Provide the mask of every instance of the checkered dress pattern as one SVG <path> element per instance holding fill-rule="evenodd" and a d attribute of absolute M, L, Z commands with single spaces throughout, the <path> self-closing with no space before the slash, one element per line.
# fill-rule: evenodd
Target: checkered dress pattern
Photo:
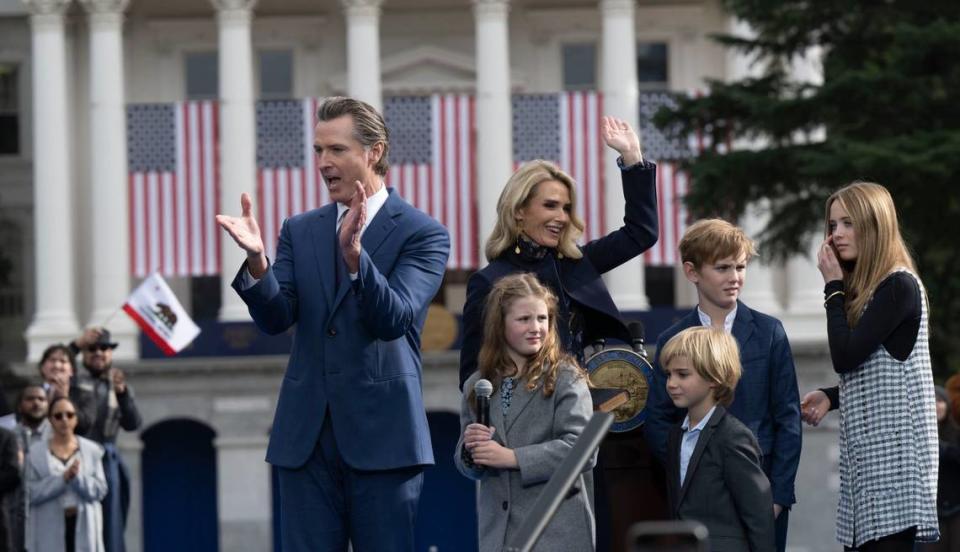
<path fill-rule="evenodd" d="M 840 375 L 840 496 L 837 520 L 837 539 L 846 546 L 855 546 L 917 526 L 917 541 L 935 541 L 939 536 L 936 503 L 938 467 L 938 440 L 933 382 L 928 340 L 928 313 L 926 301 L 923 301 L 921 322 L 915 347 L 903 363 L 894 358 L 881 346 L 856 370 Z M 899 269 L 911 273 L 925 298 L 925 291 L 918 277 L 905 269 Z"/>

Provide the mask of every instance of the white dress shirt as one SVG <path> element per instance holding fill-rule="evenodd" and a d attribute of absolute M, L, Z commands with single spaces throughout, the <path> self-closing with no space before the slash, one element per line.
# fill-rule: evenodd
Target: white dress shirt
<path fill-rule="evenodd" d="M 733 309 L 726 316 L 724 320 L 724 331 L 729 334 L 731 333 L 734 322 L 738 309 L 738 305 L 735 305 Z M 708 315 L 698 306 L 697 311 L 701 325 L 709 327 L 712 326 L 712 321 L 709 315 Z"/>

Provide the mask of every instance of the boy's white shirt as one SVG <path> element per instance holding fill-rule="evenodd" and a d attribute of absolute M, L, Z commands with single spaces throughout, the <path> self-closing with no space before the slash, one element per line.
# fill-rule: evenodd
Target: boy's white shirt
<path fill-rule="evenodd" d="M 732 332 L 732 328 L 735 320 L 738 308 L 738 303 L 726 316 L 724 320 L 724 331 L 729 334 Z M 709 315 L 704 312 L 698 304 L 697 311 L 701 324 L 708 327 L 712 326 L 712 321 Z"/>

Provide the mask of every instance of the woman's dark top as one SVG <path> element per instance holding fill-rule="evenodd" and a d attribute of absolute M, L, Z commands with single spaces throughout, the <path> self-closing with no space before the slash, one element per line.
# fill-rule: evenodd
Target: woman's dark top
<path fill-rule="evenodd" d="M 467 286 L 467 296 L 463 314 L 463 337 L 460 356 L 460 388 L 476 369 L 483 336 L 483 310 L 489 291 L 500 278 L 510 274 L 522 272 L 533 273 L 558 296 L 558 335 L 565 351 L 582 361 L 584 344 L 600 338 L 615 338 L 629 343 L 630 336 L 610 295 L 602 281 L 601 275 L 637 256 L 657 242 L 658 226 L 656 191 L 656 166 L 648 160 L 627 168 L 622 168 L 623 191 L 626 202 L 623 227 L 583 246 L 581 259 L 558 258 L 556 250 L 519 240 L 520 254 L 512 246 L 485 267 L 471 276 Z"/>
<path fill-rule="evenodd" d="M 838 373 L 845 373 L 857 369 L 882 345 L 892 357 L 900 361 L 905 361 L 913 350 L 919 332 L 923 299 L 917 281 L 907 272 L 899 271 L 890 275 L 879 284 L 856 326 L 851 329 L 846 321 L 845 296 L 839 294 L 830 297 L 836 291 L 845 291 L 842 280 L 834 280 L 827 283 L 824 289 L 825 297 L 831 298 L 826 301 L 829 346 L 834 370 Z M 839 407 L 839 387 L 822 389 L 830 400 L 830 411 Z"/>

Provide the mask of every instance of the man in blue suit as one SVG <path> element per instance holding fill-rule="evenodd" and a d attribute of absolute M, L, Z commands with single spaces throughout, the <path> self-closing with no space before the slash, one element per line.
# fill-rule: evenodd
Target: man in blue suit
<path fill-rule="evenodd" d="M 248 194 L 241 195 L 241 217 L 217 216 L 217 221 L 248 255 L 233 283 L 258 327 L 268 334 L 279 334 L 296 324 L 294 343 L 282 383 L 266 460 L 278 468 L 281 506 L 281 534 L 283 551 L 346 551 L 349 541 L 356 552 L 413 550 L 415 516 L 422 483 L 422 468 L 434 462 L 421 389 L 420 336 L 428 306 L 440 286 L 449 252 L 449 237 L 445 228 L 383 185 L 387 169 L 388 133 L 382 117 L 371 105 L 349 98 L 329 98 L 319 107 L 314 139 L 318 165 L 333 203 L 286 220 L 280 232 L 276 260 L 269 264 Z"/>
<path fill-rule="evenodd" d="M 753 243 L 740 228 L 720 219 L 708 219 L 695 222 L 685 233 L 679 245 L 685 275 L 697 288 L 699 302 L 697 307 L 659 336 L 654 367 L 654 381 L 648 396 L 645 434 L 655 454 L 663 461 L 666 457 L 667 440 L 670 426 L 681 422 L 685 413 L 676 408 L 667 394 L 665 376 L 659 361 L 661 347 L 680 331 L 693 326 L 713 326 L 732 334 L 739 347 L 742 375 L 728 411 L 748 427 L 757 439 L 761 448 L 764 471 L 770 481 L 773 495 L 777 550 L 783 552 L 785 548 L 789 509 L 795 502 L 794 485 L 801 452 L 801 433 L 799 396 L 792 353 L 781 322 L 775 318 L 749 308 L 738 299 L 744 283 L 747 263 L 756 251 Z"/>

